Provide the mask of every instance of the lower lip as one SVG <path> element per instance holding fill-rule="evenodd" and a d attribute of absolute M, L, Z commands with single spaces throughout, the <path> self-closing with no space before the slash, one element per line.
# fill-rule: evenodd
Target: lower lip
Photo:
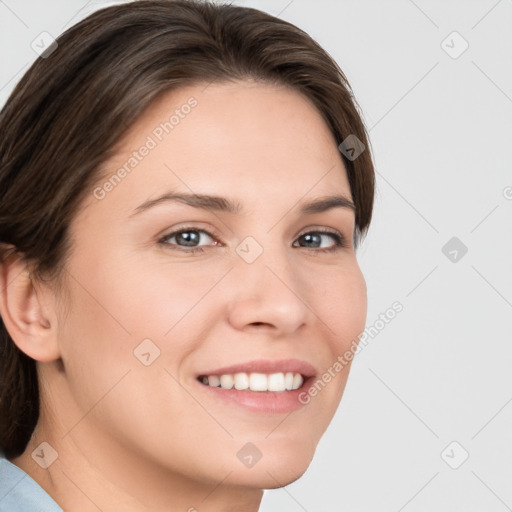
<path fill-rule="evenodd" d="M 206 391 L 210 396 L 224 400 L 229 403 L 240 406 L 254 412 L 270 414 L 277 414 L 290 413 L 306 405 L 300 402 L 299 397 L 308 390 L 313 377 L 306 378 L 301 387 L 295 390 L 276 392 L 260 392 L 247 390 L 225 389 L 218 387 L 209 386 L 197 381 L 198 385 Z"/>

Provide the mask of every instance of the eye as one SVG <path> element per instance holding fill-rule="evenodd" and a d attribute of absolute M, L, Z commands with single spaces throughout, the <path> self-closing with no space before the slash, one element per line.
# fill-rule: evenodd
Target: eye
<path fill-rule="evenodd" d="M 216 238 L 212 234 L 205 230 L 194 227 L 184 227 L 163 237 L 159 242 L 174 249 L 188 253 L 204 252 L 204 247 L 199 245 L 202 239 L 207 238 L 205 246 L 212 245 L 221 245 Z M 349 247 L 345 237 L 338 231 L 323 229 L 315 229 L 317 230 L 306 232 L 298 237 L 296 241 L 302 241 L 307 244 L 306 249 L 314 250 L 314 252 L 334 252 L 345 247 Z M 326 246 L 322 245 L 324 240 L 330 239 L 335 242 Z M 214 243 L 208 243 L 208 239 L 212 240 Z M 297 247 L 294 242 L 294 247 Z"/>
<path fill-rule="evenodd" d="M 160 243 L 185 248 L 177 250 L 183 250 L 190 253 L 199 252 L 204 252 L 203 248 L 197 245 L 201 239 L 201 234 L 204 234 L 208 238 L 215 240 L 213 236 L 208 231 L 201 229 L 189 227 L 190 228 L 183 228 L 178 231 L 173 232 L 167 235 L 160 240 Z M 213 245 L 219 245 L 216 240 Z"/>
<path fill-rule="evenodd" d="M 318 229 L 314 231 L 310 231 L 299 236 L 298 240 L 303 240 L 305 243 L 310 244 L 309 249 L 319 249 L 314 252 L 334 252 L 342 248 L 345 248 L 349 246 L 344 236 L 340 232 L 324 229 Z M 322 247 L 322 238 L 334 240 L 334 244 L 326 247 Z"/>

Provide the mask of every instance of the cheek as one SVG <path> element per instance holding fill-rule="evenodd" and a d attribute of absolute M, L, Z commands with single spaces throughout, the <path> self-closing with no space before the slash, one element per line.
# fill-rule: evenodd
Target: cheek
<path fill-rule="evenodd" d="M 229 269 L 228 265 L 207 265 L 203 262 L 184 261 L 171 265 L 156 258 L 144 258 L 126 254 L 110 254 L 104 253 L 78 262 L 70 271 L 75 278 L 71 280 L 72 310 L 64 322 L 62 336 L 65 361 L 80 361 L 80 369 L 94 364 L 93 373 L 113 373 L 116 368 L 132 366 L 135 359 L 134 350 L 146 339 L 150 339 L 165 357 L 160 360 L 172 361 L 172 366 L 179 366 L 180 361 L 196 348 L 194 340 L 202 340 L 213 324 L 218 313 L 218 295 L 222 279 Z M 97 354 L 101 354 L 100 361 Z"/>
<path fill-rule="evenodd" d="M 112 304 L 112 308 L 118 310 L 118 317 L 130 332 L 132 341 L 152 338 L 156 344 L 160 340 L 162 349 L 166 347 L 178 354 L 181 347 L 195 348 L 189 343 L 195 338 L 199 338 L 203 330 L 211 326 L 220 306 L 219 300 L 223 284 L 222 280 L 229 268 L 229 264 L 209 263 L 202 261 L 169 262 L 155 258 L 151 261 L 143 259 L 127 263 L 123 271 L 124 277 L 110 278 L 109 288 L 106 292 L 105 301 Z"/>
<path fill-rule="evenodd" d="M 316 309 L 321 319 L 325 324 L 326 333 L 332 341 L 331 348 L 335 349 L 337 355 L 346 350 L 351 343 L 364 329 L 367 311 L 367 297 L 365 280 L 355 258 L 342 268 L 333 269 L 325 275 L 321 292 L 314 295 L 316 302 Z"/>
<path fill-rule="evenodd" d="M 324 355 L 322 372 L 300 398 L 303 403 L 308 403 L 309 413 L 316 418 L 315 425 L 318 438 L 322 435 L 336 411 L 344 392 L 355 352 L 359 341 L 359 336 L 364 330 L 367 311 L 367 301 L 366 284 L 362 273 L 354 257 L 338 267 L 330 269 L 325 273 L 318 274 L 316 293 L 310 293 L 312 308 L 319 319 L 317 327 L 323 334 L 322 338 L 324 342 L 321 350 Z"/>

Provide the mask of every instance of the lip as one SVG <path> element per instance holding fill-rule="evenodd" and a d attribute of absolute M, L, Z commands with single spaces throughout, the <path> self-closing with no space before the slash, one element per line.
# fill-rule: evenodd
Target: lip
<path fill-rule="evenodd" d="M 256 360 L 201 372 L 196 377 L 197 384 L 205 396 L 212 400 L 221 401 L 225 404 L 246 410 L 250 412 L 266 415 L 287 414 L 307 405 L 298 399 L 311 384 L 316 373 L 314 367 L 307 362 L 295 359 L 288 359 L 284 360 Z M 295 390 L 277 392 L 228 389 L 206 385 L 198 380 L 203 376 L 241 373 L 240 372 L 252 373 L 250 372 L 266 373 L 287 372 L 300 373 L 304 379 L 302 386 Z"/>
<path fill-rule="evenodd" d="M 280 360 L 255 360 L 215 369 L 208 370 L 198 373 L 196 377 L 212 375 L 219 376 L 223 374 L 232 374 L 244 372 L 247 373 L 269 373 L 288 372 L 299 373 L 306 378 L 313 377 L 316 373 L 315 368 L 308 362 L 296 359 L 282 359 Z"/>

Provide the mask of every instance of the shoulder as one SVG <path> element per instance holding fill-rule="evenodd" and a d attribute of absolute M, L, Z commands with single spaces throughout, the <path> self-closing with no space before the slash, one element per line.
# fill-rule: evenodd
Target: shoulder
<path fill-rule="evenodd" d="M 19 467 L 12 463 L 0 451 L 0 512 L 62 512 L 62 510 L 57 504 L 46 492 L 41 486 Z"/>

